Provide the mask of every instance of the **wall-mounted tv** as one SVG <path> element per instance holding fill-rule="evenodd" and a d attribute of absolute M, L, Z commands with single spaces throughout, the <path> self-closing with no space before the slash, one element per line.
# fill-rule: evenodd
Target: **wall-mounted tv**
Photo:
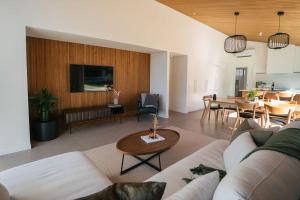
<path fill-rule="evenodd" d="M 70 64 L 70 91 L 73 92 L 99 91 L 106 91 L 112 88 L 113 84 L 113 67 L 109 66 L 84 65 L 76 64 Z"/>

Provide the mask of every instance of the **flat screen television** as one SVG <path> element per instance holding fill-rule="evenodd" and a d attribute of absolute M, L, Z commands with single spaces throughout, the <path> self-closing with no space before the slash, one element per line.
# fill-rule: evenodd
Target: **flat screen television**
<path fill-rule="evenodd" d="M 106 91 L 112 88 L 113 84 L 113 67 L 109 66 L 84 65 L 74 64 L 70 64 L 70 91 L 73 92 L 77 92 L 98 91 Z"/>

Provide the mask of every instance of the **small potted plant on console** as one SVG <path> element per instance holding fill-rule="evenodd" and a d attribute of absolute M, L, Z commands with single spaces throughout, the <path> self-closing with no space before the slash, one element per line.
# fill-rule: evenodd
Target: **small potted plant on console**
<path fill-rule="evenodd" d="M 58 130 L 57 123 L 56 119 L 51 118 L 50 114 L 52 113 L 56 104 L 57 100 L 55 96 L 51 94 L 47 88 L 43 89 L 33 96 L 29 98 L 30 104 L 34 107 L 37 112 L 38 116 L 38 120 L 34 123 L 34 138 L 41 141 L 46 141 L 51 140 L 56 138 L 58 134 Z"/>

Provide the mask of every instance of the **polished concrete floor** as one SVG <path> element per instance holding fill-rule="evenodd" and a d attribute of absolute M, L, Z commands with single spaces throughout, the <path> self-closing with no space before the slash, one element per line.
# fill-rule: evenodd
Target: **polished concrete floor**
<path fill-rule="evenodd" d="M 150 116 L 144 116 L 139 123 L 136 118 L 132 117 L 124 119 L 123 123 L 115 122 L 105 122 L 83 126 L 73 130 L 71 136 L 67 131 L 61 134 L 57 139 L 46 142 L 40 142 L 32 141 L 33 148 L 30 150 L 24 151 L 2 156 L 0 156 L 0 171 L 16 166 L 36 160 L 63 153 L 71 151 L 81 151 L 108 144 L 115 142 L 122 137 L 134 132 L 147 129 L 151 126 L 151 120 Z M 219 139 L 229 139 L 231 130 L 228 128 L 232 126 L 233 120 L 229 120 L 229 123 L 222 124 L 220 121 L 216 124 L 213 116 L 209 123 L 207 119 L 206 121 L 200 123 L 201 111 L 193 112 L 187 114 L 183 114 L 174 112 L 170 112 L 170 116 L 169 119 L 159 119 L 160 127 L 174 126 L 197 133 L 207 135 Z"/>

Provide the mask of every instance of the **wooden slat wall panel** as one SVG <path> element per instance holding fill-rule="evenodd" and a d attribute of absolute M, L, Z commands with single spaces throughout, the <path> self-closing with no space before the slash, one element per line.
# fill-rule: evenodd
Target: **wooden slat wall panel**
<path fill-rule="evenodd" d="M 57 109 L 60 114 L 63 109 L 70 108 L 101 105 L 106 105 L 112 101 L 112 96 L 111 92 L 96 92 L 74 93 L 69 93 L 69 64 L 81 64 L 114 66 L 114 86 L 117 90 L 121 90 L 120 103 L 124 105 L 127 113 L 132 114 L 136 112 L 136 103 L 139 93 L 149 91 L 150 85 L 150 55 L 148 54 L 109 48 L 80 44 L 28 37 L 27 40 L 27 54 L 28 80 L 29 96 L 46 86 L 59 99 Z"/>

